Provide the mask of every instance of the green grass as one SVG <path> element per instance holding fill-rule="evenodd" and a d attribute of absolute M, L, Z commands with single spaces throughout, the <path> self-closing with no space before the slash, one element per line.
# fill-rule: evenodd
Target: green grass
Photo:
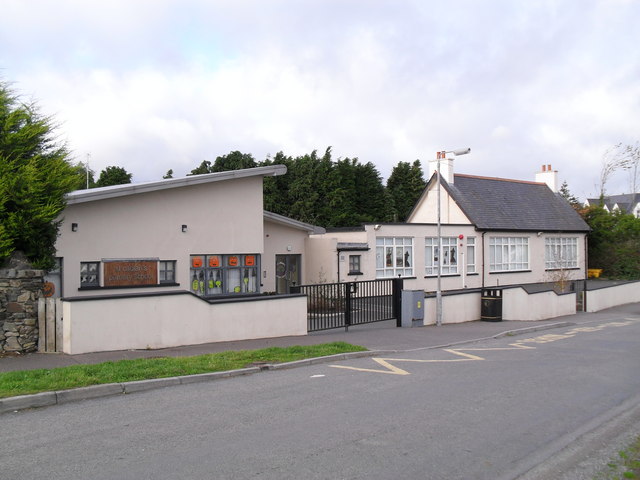
<path fill-rule="evenodd" d="M 595 480 L 612 480 L 635 479 L 640 479 L 640 437 L 637 437 L 631 445 L 618 453 L 618 458 L 612 461 L 607 464 L 608 470 L 595 477 Z"/>
<path fill-rule="evenodd" d="M 100 384 L 124 382 L 240 369 L 257 362 L 281 363 L 342 353 L 367 350 L 366 348 L 349 344 L 345 342 L 334 342 L 325 344 L 305 346 L 275 347 L 257 350 L 228 351 L 224 352 L 190 357 L 168 357 L 126 360 L 89 365 L 79 365 L 50 369 L 25 370 L 0 373 L 0 398 L 50 391 L 55 391 Z"/>

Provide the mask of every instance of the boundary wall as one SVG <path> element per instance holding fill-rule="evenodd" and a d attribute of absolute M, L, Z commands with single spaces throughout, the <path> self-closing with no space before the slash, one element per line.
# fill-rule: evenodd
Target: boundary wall
<path fill-rule="evenodd" d="M 176 292 L 176 294 L 154 295 L 143 294 L 120 297 L 78 297 L 62 300 L 62 352 L 70 354 L 132 349 L 156 349 L 195 344 L 286 336 L 307 335 L 306 297 L 302 295 L 272 296 L 263 296 L 210 303 L 187 292 Z"/>
<path fill-rule="evenodd" d="M 587 294 L 587 312 L 596 312 L 605 309 L 625 304 L 640 302 L 640 282 L 630 282 L 588 289 Z"/>

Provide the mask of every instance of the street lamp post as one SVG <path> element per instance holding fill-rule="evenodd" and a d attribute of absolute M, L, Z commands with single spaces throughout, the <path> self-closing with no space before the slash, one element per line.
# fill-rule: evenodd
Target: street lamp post
<path fill-rule="evenodd" d="M 441 327 L 443 314 L 441 285 L 442 265 L 442 246 L 441 223 L 441 183 L 440 160 L 445 159 L 447 153 L 452 153 L 456 156 L 464 155 L 470 153 L 471 149 L 469 148 L 465 148 L 449 151 L 443 151 L 437 152 L 436 176 L 437 178 L 437 228 L 438 248 L 437 257 L 438 261 L 437 272 L 436 309 L 436 325 Z"/>

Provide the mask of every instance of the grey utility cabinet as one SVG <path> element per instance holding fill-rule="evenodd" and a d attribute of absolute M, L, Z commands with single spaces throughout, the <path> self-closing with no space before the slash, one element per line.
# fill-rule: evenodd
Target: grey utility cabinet
<path fill-rule="evenodd" d="M 401 320 L 402 318 L 401 327 L 409 327 L 422 326 L 424 323 L 424 312 L 425 294 L 423 290 L 403 290 L 401 296 Z"/>

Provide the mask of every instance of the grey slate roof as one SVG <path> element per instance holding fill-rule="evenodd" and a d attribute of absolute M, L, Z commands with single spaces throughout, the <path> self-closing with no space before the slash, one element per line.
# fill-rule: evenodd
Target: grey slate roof
<path fill-rule="evenodd" d="M 535 231 L 555 231 L 559 232 L 578 231 L 588 231 L 589 227 L 563 197 L 553 192 L 546 184 L 541 183 L 455 174 L 453 186 L 443 180 L 443 184 L 472 223 L 480 230 Z"/>
<path fill-rule="evenodd" d="M 605 196 L 604 199 L 604 203 L 611 212 L 616 204 L 626 213 L 631 213 L 640 201 L 640 193 L 634 193 L 630 194 L 625 194 Z M 600 205 L 600 201 L 599 197 L 594 199 L 587 199 L 589 205 Z"/>

